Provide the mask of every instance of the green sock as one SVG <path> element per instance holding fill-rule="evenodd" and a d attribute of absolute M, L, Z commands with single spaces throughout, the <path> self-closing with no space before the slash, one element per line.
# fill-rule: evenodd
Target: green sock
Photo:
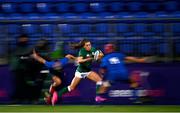
<path fill-rule="evenodd" d="M 68 89 L 68 87 L 65 87 L 59 91 L 58 94 L 60 97 L 64 94 L 68 92 L 69 92 Z"/>
<path fill-rule="evenodd" d="M 100 95 L 99 94 L 100 85 L 96 85 L 96 96 Z"/>

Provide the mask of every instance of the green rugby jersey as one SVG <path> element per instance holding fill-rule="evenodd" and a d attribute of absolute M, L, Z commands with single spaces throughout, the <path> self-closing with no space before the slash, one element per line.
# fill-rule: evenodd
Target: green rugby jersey
<path fill-rule="evenodd" d="M 79 57 L 83 57 L 83 59 L 90 58 L 90 57 L 93 58 L 94 57 L 94 53 L 96 50 L 96 49 L 92 47 L 90 51 L 86 51 L 85 48 L 81 48 L 78 55 Z M 83 63 L 80 63 L 77 68 L 77 71 L 82 72 L 87 72 L 91 71 L 92 63 L 92 61 L 87 61 Z"/>

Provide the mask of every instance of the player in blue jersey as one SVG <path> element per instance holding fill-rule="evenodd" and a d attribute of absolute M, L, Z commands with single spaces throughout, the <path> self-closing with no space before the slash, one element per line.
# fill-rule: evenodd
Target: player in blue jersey
<path fill-rule="evenodd" d="M 63 82 L 62 82 L 64 77 L 62 76 L 64 75 L 62 71 L 63 67 L 67 64 L 68 64 L 70 60 L 74 60 L 73 61 L 77 58 L 75 57 L 74 56 L 69 54 L 64 57 L 64 58 L 56 60 L 57 61 L 47 61 L 43 58 L 38 55 L 34 49 L 33 52 L 32 57 L 37 61 L 43 64 L 49 69 L 50 73 L 51 75 L 52 73 L 52 80 L 53 82 L 50 87 L 49 92 L 50 93 L 46 93 L 45 96 L 46 96 L 45 99 L 46 103 L 50 104 L 50 102 L 53 106 L 57 101 L 58 99 L 58 95 L 56 90 L 58 90 L 59 86 L 62 86 L 63 88 Z"/>
<path fill-rule="evenodd" d="M 138 87 L 138 83 L 131 79 L 129 75 L 128 71 L 124 64 L 125 62 L 125 60 L 136 62 L 142 63 L 146 61 L 146 58 L 138 58 L 124 55 L 124 54 L 116 52 L 115 49 L 115 45 L 113 44 L 107 44 L 104 46 L 104 50 L 105 56 L 101 59 L 100 70 L 100 74 L 104 76 L 103 84 L 99 89 L 99 97 L 103 98 L 103 96 L 106 92 L 107 90 L 114 82 L 119 81 L 127 83 L 129 83 L 131 88 L 136 89 Z M 105 97 L 104 100 L 106 100 Z M 97 100 L 98 102 L 98 97 Z"/>

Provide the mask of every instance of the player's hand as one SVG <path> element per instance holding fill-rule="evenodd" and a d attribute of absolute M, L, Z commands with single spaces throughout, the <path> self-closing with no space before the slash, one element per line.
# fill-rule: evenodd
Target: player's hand
<path fill-rule="evenodd" d="M 94 60 L 97 61 L 101 59 L 102 59 L 102 58 L 104 55 L 102 51 L 100 50 L 96 50 L 94 54 Z"/>
<path fill-rule="evenodd" d="M 156 61 L 156 57 L 155 56 L 151 56 L 149 57 L 145 57 L 144 59 L 146 63 L 152 63 Z"/>
<path fill-rule="evenodd" d="M 37 54 L 34 48 L 33 50 L 33 54 L 30 56 L 33 58 L 37 58 L 38 55 Z"/>
<path fill-rule="evenodd" d="M 87 60 L 85 61 L 89 61 L 94 59 L 90 57 L 85 59 Z"/>
<path fill-rule="evenodd" d="M 102 51 L 100 51 L 100 53 L 98 57 L 98 60 L 102 59 L 102 58 L 104 55 Z"/>

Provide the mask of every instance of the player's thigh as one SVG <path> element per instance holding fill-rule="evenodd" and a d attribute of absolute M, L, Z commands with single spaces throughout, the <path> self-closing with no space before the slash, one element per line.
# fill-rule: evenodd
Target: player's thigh
<path fill-rule="evenodd" d="M 53 76 L 52 79 L 54 83 L 55 81 L 56 85 L 60 85 L 62 83 L 61 78 L 57 76 Z"/>
<path fill-rule="evenodd" d="M 100 74 L 95 73 L 97 72 L 91 71 L 87 77 L 89 79 L 95 82 L 102 81 L 102 78 L 98 75 Z"/>

